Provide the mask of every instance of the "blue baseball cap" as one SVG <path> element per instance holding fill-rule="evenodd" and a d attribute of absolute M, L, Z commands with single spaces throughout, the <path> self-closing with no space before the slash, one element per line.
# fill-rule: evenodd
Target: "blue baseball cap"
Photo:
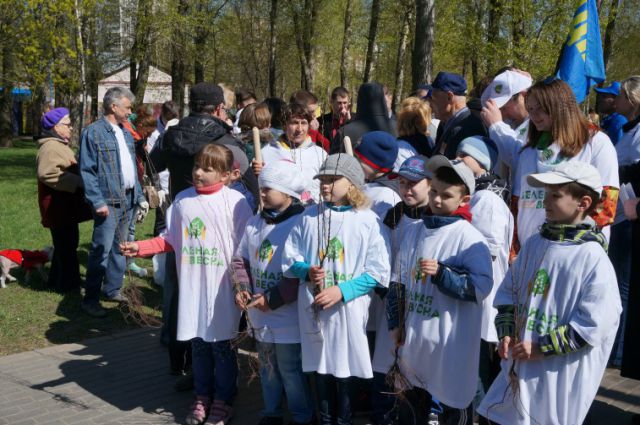
<path fill-rule="evenodd" d="M 451 92 L 455 95 L 461 96 L 465 96 L 467 89 L 467 85 L 466 81 L 463 76 L 453 73 L 443 72 L 439 72 L 436 77 L 432 84 L 432 88 L 440 90 L 447 92 Z"/>
<path fill-rule="evenodd" d="M 617 96 L 619 95 L 621 86 L 619 82 L 615 81 L 613 81 L 608 87 L 596 88 L 594 89 L 597 93 L 606 94 Z"/>
<path fill-rule="evenodd" d="M 415 182 L 419 181 L 425 178 L 430 179 L 432 178 L 432 174 L 427 168 L 428 157 L 421 155 L 417 155 L 409 158 L 404 161 L 401 166 L 397 174 L 402 177 L 410 181 Z"/>

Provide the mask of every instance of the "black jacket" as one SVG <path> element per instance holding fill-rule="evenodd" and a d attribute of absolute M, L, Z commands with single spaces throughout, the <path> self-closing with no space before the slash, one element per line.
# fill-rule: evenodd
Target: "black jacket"
<path fill-rule="evenodd" d="M 456 116 L 445 122 L 444 121 L 439 124 L 436 137 L 436 142 L 435 153 L 439 153 L 444 146 L 443 154 L 450 159 L 455 159 L 458 146 L 463 139 L 472 136 L 488 136 L 488 131 L 479 117 L 473 114 L 468 107 L 462 111 Z"/>
<path fill-rule="evenodd" d="M 213 143 L 230 146 L 234 146 L 245 152 L 244 144 L 229 134 L 230 127 L 221 120 L 208 114 L 194 113 L 180 120 L 178 124 L 169 128 L 158 142 L 158 146 L 153 150 L 150 156 L 152 162 L 157 172 L 168 168 L 170 175 L 170 192 L 172 200 L 181 191 L 192 186 L 192 173 L 194 157 L 206 144 Z M 257 180 L 250 166 L 241 179 L 254 196 L 258 197 L 258 187 Z"/>
<path fill-rule="evenodd" d="M 418 133 L 408 136 L 403 136 L 398 138 L 399 140 L 403 140 L 410 144 L 418 153 L 419 155 L 423 155 L 429 158 L 434 155 L 434 143 L 432 138 L 423 134 Z"/>
<path fill-rule="evenodd" d="M 397 131 L 389 118 L 382 85 L 375 82 L 362 84 L 358 92 L 357 107 L 357 117 L 348 124 L 342 127 L 331 142 L 331 146 L 330 153 L 344 152 L 344 146 L 342 141 L 345 136 L 349 136 L 354 147 L 363 134 L 372 131 L 385 131 L 395 136 Z"/>
<path fill-rule="evenodd" d="M 319 122 L 320 126 L 319 130 L 327 140 L 331 141 L 333 138 L 332 134 L 333 118 L 333 112 L 329 112 L 320 116 Z M 340 128 L 355 120 L 355 113 L 351 111 L 351 119 L 345 122 Z"/>

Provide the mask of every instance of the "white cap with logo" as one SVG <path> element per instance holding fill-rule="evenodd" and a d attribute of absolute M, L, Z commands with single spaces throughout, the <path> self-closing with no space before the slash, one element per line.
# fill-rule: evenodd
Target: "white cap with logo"
<path fill-rule="evenodd" d="M 601 195 L 603 189 L 600 174 L 594 166 L 584 162 L 574 160 L 564 162 L 549 172 L 527 175 L 527 180 L 530 185 L 534 187 L 541 187 L 547 185 L 558 185 L 575 182 L 590 188 Z"/>
<path fill-rule="evenodd" d="M 498 75 L 497 75 L 481 95 L 481 102 L 483 106 L 486 106 L 488 100 L 490 99 L 494 101 L 499 108 L 503 107 L 513 96 L 532 87 L 532 78 L 523 73 L 516 71 L 508 70 Z"/>

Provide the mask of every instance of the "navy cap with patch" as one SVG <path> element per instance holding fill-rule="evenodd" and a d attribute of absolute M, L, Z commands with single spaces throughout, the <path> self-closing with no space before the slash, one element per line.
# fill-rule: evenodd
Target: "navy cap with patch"
<path fill-rule="evenodd" d="M 422 155 L 418 155 L 409 158 L 404 161 L 401 166 L 397 174 L 402 177 L 408 180 L 416 182 L 421 180 L 425 178 L 430 179 L 432 178 L 432 174 L 427 168 L 427 164 L 428 158 Z"/>

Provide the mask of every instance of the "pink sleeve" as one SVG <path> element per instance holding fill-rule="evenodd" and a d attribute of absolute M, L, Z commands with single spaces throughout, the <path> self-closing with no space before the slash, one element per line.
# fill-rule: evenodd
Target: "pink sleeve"
<path fill-rule="evenodd" d="M 138 248 L 137 256 L 140 257 L 153 256 L 151 255 L 168 252 L 173 252 L 173 247 L 162 237 L 159 236 L 154 238 L 140 241 L 137 242 Z"/>

